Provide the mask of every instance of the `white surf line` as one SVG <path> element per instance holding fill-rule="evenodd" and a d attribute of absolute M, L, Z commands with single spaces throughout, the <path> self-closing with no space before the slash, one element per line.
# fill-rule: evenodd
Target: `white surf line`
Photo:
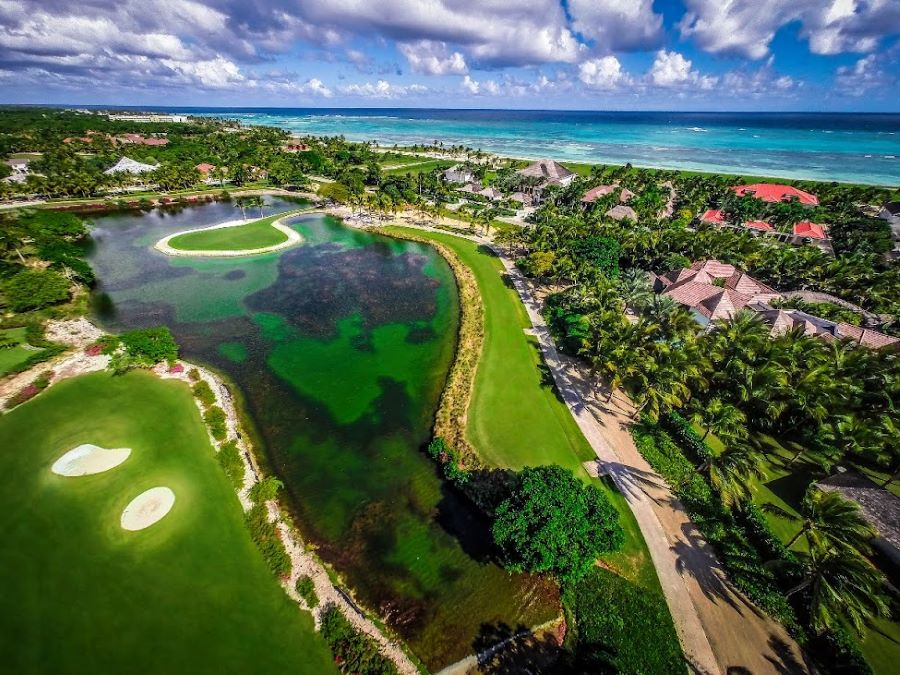
<path fill-rule="evenodd" d="M 155 249 L 169 256 L 192 257 L 233 257 L 253 255 L 278 251 L 297 245 L 303 241 L 302 236 L 294 229 L 282 223 L 287 218 L 296 216 L 309 211 L 305 209 L 286 213 L 269 225 L 287 236 L 287 240 L 271 246 L 252 249 L 222 250 L 187 250 L 174 248 L 168 243 L 173 239 L 182 235 L 251 224 L 263 219 L 249 220 L 234 220 L 210 226 L 185 230 L 171 234 L 161 239 L 154 245 Z"/>

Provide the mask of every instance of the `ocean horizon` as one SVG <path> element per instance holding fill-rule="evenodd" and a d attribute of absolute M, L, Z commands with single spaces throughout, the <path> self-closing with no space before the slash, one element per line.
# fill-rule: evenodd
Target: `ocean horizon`
<path fill-rule="evenodd" d="M 234 119 L 244 124 L 280 127 L 296 135 L 341 135 L 354 141 L 375 141 L 385 146 L 442 143 L 447 146 L 462 145 L 510 157 L 526 159 L 550 157 L 561 161 L 634 165 L 646 167 L 800 179 L 900 186 L 900 113 L 697 112 L 508 110 L 492 109 L 194 107 L 155 107 L 152 109 Z"/>

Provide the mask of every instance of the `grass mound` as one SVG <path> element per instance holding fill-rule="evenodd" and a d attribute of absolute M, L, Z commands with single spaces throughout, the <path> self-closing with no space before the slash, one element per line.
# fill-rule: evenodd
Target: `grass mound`
<path fill-rule="evenodd" d="M 183 234 L 172 238 L 168 243 L 174 249 L 186 251 L 196 251 L 251 250 L 279 245 L 287 241 L 288 236 L 271 225 L 286 214 L 281 213 L 232 227 L 210 229 Z"/>

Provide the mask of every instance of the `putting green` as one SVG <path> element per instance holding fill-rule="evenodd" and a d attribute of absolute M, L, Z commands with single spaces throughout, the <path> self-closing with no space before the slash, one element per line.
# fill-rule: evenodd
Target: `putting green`
<path fill-rule="evenodd" d="M 107 673 L 336 672 L 327 647 L 313 630 L 312 620 L 285 596 L 248 535 L 237 498 L 216 460 L 189 390 L 184 384 L 160 380 L 143 371 L 115 377 L 101 372 L 62 382 L 0 419 L 0 566 L 5 584 L 0 597 L 0 654 L 5 672 L 52 673 Z M 102 474 L 76 477 L 57 477 L 49 468 L 65 451 L 84 443 L 133 449 L 128 461 Z M 159 484 L 170 487 L 178 497 L 168 515 L 147 530 L 129 531 L 120 528 L 121 512 L 137 495 Z"/>
<path fill-rule="evenodd" d="M 186 251 L 248 251 L 282 245 L 288 240 L 288 235 L 272 225 L 287 214 L 281 213 L 257 220 L 229 227 L 211 228 L 178 235 L 168 240 L 168 245 L 175 250 Z"/>

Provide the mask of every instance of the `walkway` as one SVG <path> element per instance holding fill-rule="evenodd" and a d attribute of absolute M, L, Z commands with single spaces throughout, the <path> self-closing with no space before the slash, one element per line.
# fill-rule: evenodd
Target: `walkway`
<path fill-rule="evenodd" d="M 638 452 L 629 430 L 633 406 L 625 393 L 616 390 L 609 404 L 598 399 L 595 387 L 573 360 L 558 354 L 540 311 L 540 303 L 531 292 L 523 276 L 508 258 L 501 254 L 501 259 L 525 306 L 544 356 L 560 392 L 579 426 L 597 455 L 601 473 L 608 475 L 628 501 L 646 541 L 687 658 L 696 673 L 727 673 L 740 668 L 758 675 L 807 672 L 800 649 L 782 626 L 748 602 L 729 582 L 714 553 L 662 479 Z"/>
<path fill-rule="evenodd" d="M 747 601 L 729 582 L 712 548 L 708 545 L 663 480 L 642 457 L 635 446 L 629 430 L 633 406 L 624 392 L 616 391 L 609 403 L 596 397 L 596 387 L 574 360 L 558 353 L 541 314 L 541 305 L 512 261 L 485 239 L 460 233 L 460 236 L 490 247 L 497 252 L 526 309 L 547 365 L 553 374 L 557 387 L 576 421 L 597 455 L 596 472 L 608 475 L 626 498 L 645 539 L 686 657 L 694 673 L 708 675 L 742 672 L 778 675 L 809 672 L 799 647 L 780 624 Z M 444 230 L 421 228 L 445 234 Z"/>

